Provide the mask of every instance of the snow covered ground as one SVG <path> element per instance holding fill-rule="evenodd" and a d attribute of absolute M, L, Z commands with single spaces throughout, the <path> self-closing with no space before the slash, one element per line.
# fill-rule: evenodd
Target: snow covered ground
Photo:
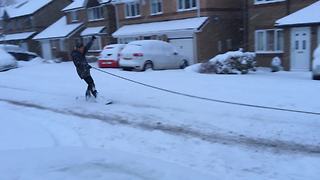
<path fill-rule="evenodd" d="M 320 157 L 320 116 L 252 108 L 211 102 L 170 94 L 125 81 L 94 70 L 92 74 L 101 96 L 114 100 L 114 105 L 105 106 L 101 103 L 90 103 L 75 98 L 84 95 L 85 83 L 78 78 L 72 63 L 47 64 L 33 61 L 21 64 L 20 68 L 0 73 L 0 179 L 12 180 L 17 179 L 67 179 L 124 179 L 319 179 Z M 315 112 L 320 113 L 320 82 L 311 80 L 311 73 L 299 72 L 287 72 L 271 73 L 263 70 L 245 75 L 206 75 L 179 70 L 136 72 L 128 72 L 115 69 L 106 69 L 109 72 L 152 85 L 176 91 L 208 98 L 244 103 Z"/>

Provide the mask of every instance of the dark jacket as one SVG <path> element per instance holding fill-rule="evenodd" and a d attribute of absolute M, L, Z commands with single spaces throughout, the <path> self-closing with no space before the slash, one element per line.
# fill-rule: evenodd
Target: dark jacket
<path fill-rule="evenodd" d="M 91 66 L 88 63 L 86 59 L 86 55 L 88 51 L 92 45 L 94 39 L 91 39 L 91 41 L 87 43 L 84 49 L 84 51 L 82 54 L 81 52 L 77 50 L 73 50 L 71 54 L 73 62 L 76 67 L 77 72 L 80 78 L 83 79 L 90 76 L 90 70 Z"/>

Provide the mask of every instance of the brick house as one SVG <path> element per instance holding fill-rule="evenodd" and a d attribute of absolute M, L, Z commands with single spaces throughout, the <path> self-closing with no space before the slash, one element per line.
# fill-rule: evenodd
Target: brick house
<path fill-rule="evenodd" d="M 318 0 L 246 0 L 247 17 L 245 20 L 245 29 L 248 34 L 245 38 L 245 44 L 248 49 L 257 53 L 257 58 L 259 66 L 270 66 L 272 58 L 277 56 L 281 58 L 285 70 L 302 70 L 307 71 L 311 69 L 312 55 L 313 51 L 320 42 L 319 38 L 320 34 L 319 25 L 320 27 L 320 17 L 317 12 L 319 11 L 320 5 Z M 315 21 L 310 20 L 312 19 L 316 19 Z"/>
<path fill-rule="evenodd" d="M 51 24 L 64 14 L 58 11 L 72 2 L 71 0 L 44 0 L 38 1 L 34 0 L 32 1 L 23 1 L 17 4 L 9 6 L 3 8 L 3 19 L 2 23 L 3 31 L 2 29 L 3 34 L 0 38 L 0 43 L 6 43 L 18 45 L 27 50 L 41 54 L 39 50 L 39 44 L 37 41 L 33 41 L 31 38 Z"/>
<path fill-rule="evenodd" d="M 100 1 L 96 0 L 77 0 L 61 10 L 64 14 L 64 16 L 33 38 L 41 43 L 43 55 L 45 59 L 60 58 L 64 60 L 70 60 L 70 54 L 73 49 L 75 44 L 80 41 L 84 43 L 88 42 L 93 34 L 97 37 L 97 38 L 89 52 L 92 55 L 98 55 L 106 44 L 116 43 L 114 39 L 111 35 L 116 29 L 114 7 L 105 0 Z"/>
<path fill-rule="evenodd" d="M 235 50 L 239 48 L 242 43 L 242 34 L 244 33 L 242 28 L 242 15 L 243 1 L 225 0 L 142 0 L 120 1 L 115 4 L 117 15 L 117 24 L 119 28 L 113 35 L 117 39 L 119 43 L 127 43 L 134 40 L 147 39 L 158 39 L 166 41 L 176 46 L 179 51 L 190 58 L 190 64 L 205 61 L 217 54 L 230 50 Z"/>

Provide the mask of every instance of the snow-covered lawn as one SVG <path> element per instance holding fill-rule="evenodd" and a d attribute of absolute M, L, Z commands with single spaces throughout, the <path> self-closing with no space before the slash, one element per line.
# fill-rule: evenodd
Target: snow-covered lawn
<path fill-rule="evenodd" d="M 85 83 L 78 78 L 72 63 L 48 64 L 33 62 L 23 63 L 20 68 L 0 73 L 0 108 L 1 112 L 0 131 L 0 179 L 44 179 L 89 179 L 105 179 L 110 176 L 116 179 L 270 179 L 318 179 L 320 164 L 320 116 L 251 108 L 205 101 L 171 94 L 148 88 L 122 80 L 94 70 L 92 74 L 100 95 L 114 100 L 114 105 L 106 106 L 101 103 L 93 103 L 76 100 L 76 97 L 83 96 L 86 88 Z M 106 69 L 109 72 L 158 87 L 203 97 L 236 102 L 316 112 L 320 112 L 320 82 L 311 80 L 311 73 L 299 72 L 287 72 L 271 73 L 263 70 L 245 75 L 206 75 L 179 70 L 136 72 L 128 72 L 115 69 Z"/>

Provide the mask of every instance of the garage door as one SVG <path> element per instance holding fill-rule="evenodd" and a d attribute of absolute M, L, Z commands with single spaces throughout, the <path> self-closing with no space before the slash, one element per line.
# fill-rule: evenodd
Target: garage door
<path fill-rule="evenodd" d="M 194 64 L 195 60 L 194 59 L 195 55 L 194 57 L 193 39 L 172 39 L 174 40 L 170 40 L 170 43 L 176 47 L 180 54 L 182 54 L 189 58 L 189 64 Z"/>

